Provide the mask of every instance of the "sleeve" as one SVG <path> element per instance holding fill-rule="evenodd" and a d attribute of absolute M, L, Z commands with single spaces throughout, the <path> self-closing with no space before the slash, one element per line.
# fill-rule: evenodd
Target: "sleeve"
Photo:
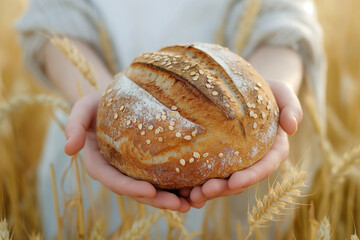
<path fill-rule="evenodd" d="M 80 39 L 87 42 L 98 50 L 100 49 L 100 42 L 97 30 L 98 15 L 94 8 L 89 1 L 83 0 L 30 0 L 27 11 L 17 22 L 15 27 L 19 34 L 20 40 L 20 44 L 23 50 L 23 57 L 25 65 L 35 78 L 47 86 L 51 88 L 52 86 L 45 75 L 42 69 L 43 54 L 40 52 L 41 48 L 46 41 L 49 34 L 61 34 Z"/>
<path fill-rule="evenodd" d="M 234 51 L 247 58 L 261 45 L 270 45 L 285 46 L 293 49 L 299 53 L 302 58 L 305 70 L 305 78 L 314 93 L 318 105 L 317 107 L 322 119 L 325 119 L 325 101 L 326 79 L 326 71 L 327 65 L 324 50 L 322 29 L 317 20 L 316 11 L 314 4 L 312 0 L 246 0 L 242 1 L 236 1 L 229 12 L 227 23 L 224 30 L 224 36 L 225 44 Z"/>

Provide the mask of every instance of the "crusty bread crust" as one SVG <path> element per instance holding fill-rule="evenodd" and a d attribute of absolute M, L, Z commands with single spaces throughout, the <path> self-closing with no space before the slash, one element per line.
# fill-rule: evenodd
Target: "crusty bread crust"
<path fill-rule="evenodd" d="M 165 189 L 178 189 L 200 185 L 210 178 L 226 178 L 232 173 L 252 165 L 268 151 L 273 143 L 277 133 L 279 111 L 274 97 L 268 85 L 256 71 L 244 60 L 227 49 L 213 44 L 196 43 L 196 44 L 170 46 L 153 53 L 145 53 L 135 59 L 123 74 L 118 75 L 115 80 L 106 90 L 98 108 L 97 125 L 97 136 L 101 152 L 111 164 L 125 174 L 134 178 L 149 181 L 157 187 Z"/>

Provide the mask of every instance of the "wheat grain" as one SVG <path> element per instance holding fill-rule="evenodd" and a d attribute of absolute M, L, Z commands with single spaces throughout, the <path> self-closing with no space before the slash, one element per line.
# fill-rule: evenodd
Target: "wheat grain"
<path fill-rule="evenodd" d="M 130 240 L 139 239 L 147 234 L 149 234 L 151 226 L 160 219 L 160 215 L 155 213 L 155 211 L 153 211 L 149 217 L 140 219 L 134 222 L 129 230 L 121 234 L 120 238 L 118 239 L 125 240 Z"/>
<path fill-rule="evenodd" d="M 6 219 L 4 219 L 0 221 L 0 240 L 9 240 L 10 238 L 10 234 L 8 229 L 8 225 Z"/>
<path fill-rule="evenodd" d="M 96 75 L 92 68 L 90 64 L 85 58 L 75 45 L 70 42 L 68 38 L 65 37 L 53 36 L 50 39 L 50 41 L 58 50 L 62 52 L 65 56 L 78 70 L 83 76 L 90 84 L 92 86 L 97 90 L 98 88 L 97 86 Z"/>
<path fill-rule="evenodd" d="M 262 201 L 256 198 L 256 206 L 253 207 L 251 212 L 248 212 L 249 233 L 247 237 L 248 239 L 252 234 L 253 230 L 257 227 L 263 227 L 266 222 L 274 220 L 274 216 L 279 214 L 281 210 L 285 208 L 287 204 L 293 203 L 293 199 L 301 195 L 300 189 L 305 186 L 303 182 L 306 176 L 305 172 L 299 170 L 293 172 L 287 173 L 280 185 L 277 181 L 275 188 L 270 188 L 268 193 L 263 197 Z"/>
<path fill-rule="evenodd" d="M 330 232 L 331 230 L 330 223 L 327 217 L 324 217 L 324 218 L 321 222 L 320 226 L 317 232 L 317 240 L 330 240 L 330 236 L 331 236 Z"/>
<path fill-rule="evenodd" d="M 45 107 L 49 107 L 57 109 L 61 109 L 63 111 L 68 114 L 70 112 L 70 108 L 68 104 L 62 99 L 58 97 L 52 95 L 46 94 L 40 94 L 36 95 L 26 95 L 14 97 L 5 103 L 3 103 L 0 107 L 0 121 L 11 113 L 17 110 L 21 107 L 25 105 L 33 105 L 37 104 Z"/>

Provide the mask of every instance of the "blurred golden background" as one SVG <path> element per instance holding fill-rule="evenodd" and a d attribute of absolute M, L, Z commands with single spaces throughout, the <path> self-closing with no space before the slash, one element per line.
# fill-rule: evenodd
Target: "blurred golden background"
<path fill-rule="evenodd" d="M 360 0 L 316 0 L 319 18 L 324 30 L 325 47 L 328 61 L 327 106 L 327 135 L 319 138 L 323 149 L 323 159 L 332 158 L 336 160 L 344 160 L 352 169 L 344 178 L 335 189 L 325 190 L 331 187 L 332 180 L 334 168 L 331 164 L 326 162 L 316 178 L 313 186 L 309 186 L 313 193 L 300 201 L 306 205 L 299 206 L 294 220 L 285 239 L 295 236 L 299 239 L 316 239 L 317 228 L 325 216 L 329 218 L 331 225 L 331 239 L 346 239 L 356 232 L 360 232 L 360 193 L 359 152 L 350 148 L 360 145 Z M 38 85 L 26 71 L 23 65 L 17 35 L 13 27 L 15 20 L 19 17 L 26 7 L 26 0 L 0 0 L 0 7 L 0 219 L 6 219 L 9 227 L 10 235 L 15 239 L 27 239 L 33 236 L 41 237 L 42 229 L 36 199 L 36 171 L 47 126 L 52 115 L 52 109 L 36 103 L 23 101 L 11 102 L 16 97 L 43 93 L 50 94 L 47 90 Z M 6 239 L 1 237 L 2 232 L 0 225 L 0 239 Z M 304 111 L 311 115 L 311 109 Z M 314 131 L 314 139 L 319 132 Z"/>

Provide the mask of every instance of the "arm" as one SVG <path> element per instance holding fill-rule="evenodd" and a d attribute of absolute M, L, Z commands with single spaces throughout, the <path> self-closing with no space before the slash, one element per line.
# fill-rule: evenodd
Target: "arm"
<path fill-rule="evenodd" d="M 255 51 L 253 55 L 249 57 L 249 61 L 252 65 L 260 74 L 266 81 L 277 81 L 284 82 L 290 85 L 294 91 L 294 92 L 298 93 L 303 77 L 303 67 L 301 58 L 298 53 L 291 49 L 284 47 L 268 46 L 264 46 Z"/>
<path fill-rule="evenodd" d="M 214 198 L 242 193 L 249 187 L 266 178 L 277 169 L 281 162 L 285 161 L 288 157 L 289 151 L 289 145 L 286 133 L 292 135 L 296 132 L 298 123 L 302 121 L 302 112 L 300 104 L 295 92 L 298 92 L 302 79 L 303 73 L 302 62 L 299 56 L 296 52 L 284 47 L 280 47 L 264 46 L 255 51 L 253 55 L 250 57 L 249 61 L 262 76 L 268 81 L 277 101 L 280 111 L 280 126 L 277 137 L 270 151 L 260 160 L 249 168 L 233 173 L 229 179 L 211 179 L 202 186 L 198 186 L 191 190 L 182 190 L 181 195 L 188 198 L 193 207 L 201 208 L 206 201 Z"/>
<path fill-rule="evenodd" d="M 43 66 L 46 74 L 49 79 L 66 99 L 70 101 L 73 105 L 80 97 L 76 87 L 76 82 L 80 80 L 84 95 L 87 95 L 96 91 L 93 88 L 80 73 L 66 58 L 61 52 L 48 41 L 43 48 L 44 54 L 44 62 Z M 71 41 L 85 57 L 92 67 L 97 75 L 97 82 L 100 92 L 103 92 L 108 84 L 112 81 L 113 77 L 105 65 L 103 61 L 93 49 L 89 45 L 82 41 L 72 39 Z"/>

